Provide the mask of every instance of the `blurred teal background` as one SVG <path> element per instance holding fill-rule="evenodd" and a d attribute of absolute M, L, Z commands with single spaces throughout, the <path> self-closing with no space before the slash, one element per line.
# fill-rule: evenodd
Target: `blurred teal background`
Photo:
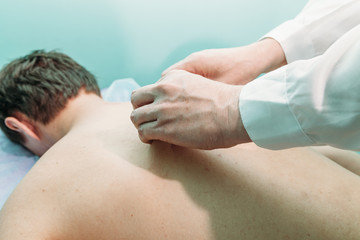
<path fill-rule="evenodd" d="M 59 50 L 69 55 L 93 73 L 97 77 L 101 87 L 108 87 L 113 80 L 121 78 L 132 77 L 141 85 L 149 84 L 158 80 L 163 70 L 192 52 L 209 48 L 233 47 L 248 44 L 258 39 L 270 30 L 286 20 L 293 18 L 303 7 L 307 1 L 303 0 L 292 1 L 286 0 L 185 0 L 178 1 L 172 0 L 154 0 L 150 1 L 142 0 L 0 0 L 0 67 L 16 57 L 22 56 L 36 49 Z"/>

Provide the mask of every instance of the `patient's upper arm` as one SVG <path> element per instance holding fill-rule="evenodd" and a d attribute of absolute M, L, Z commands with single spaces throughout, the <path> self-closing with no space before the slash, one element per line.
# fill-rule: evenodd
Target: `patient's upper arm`
<path fill-rule="evenodd" d="M 28 209 L 23 209 L 12 206 L 11 208 L 8 206 L 2 210 L 0 218 L 0 239 L 22 240 L 25 239 L 29 240 L 48 239 L 56 239 L 59 237 L 54 235 L 55 232 L 50 231 L 52 228 L 50 219 L 42 218 L 43 213 L 39 213 Z"/>
<path fill-rule="evenodd" d="M 338 149 L 333 147 L 327 146 L 323 146 L 319 147 L 313 147 L 313 149 L 337 163 L 343 167 L 354 173 L 358 175 L 360 175 L 360 154 L 357 153 L 353 151 Z"/>
<path fill-rule="evenodd" d="M 0 239 L 22 240 L 23 239 L 35 240 L 42 239 L 61 239 L 60 232 L 62 235 L 62 223 L 64 219 L 59 202 L 53 193 L 56 192 L 56 184 L 54 184 L 52 174 L 43 170 L 41 175 L 35 165 L 20 183 L 8 199 L 0 213 Z"/>

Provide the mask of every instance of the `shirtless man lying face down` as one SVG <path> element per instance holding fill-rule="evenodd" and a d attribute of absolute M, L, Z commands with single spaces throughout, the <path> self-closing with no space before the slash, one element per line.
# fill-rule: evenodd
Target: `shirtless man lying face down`
<path fill-rule="evenodd" d="M 350 152 L 333 150 L 325 155 L 314 149 L 300 148 L 282 151 L 272 151 L 261 149 L 252 144 L 241 145 L 227 149 L 205 151 L 182 148 L 161 142 L 154 142 L 150 145 L 141 142 L 129 118 L 132 108 L 130 103 L 110 103 L 102 100 L 94 77 L 69 57 L 60 53 L 38 51 L 14 61 L 4 68 L 0 75 L 0 85 L 1 127 L 11 139 L 20 143 L 41 157 L 12 194 L 0 214 L 0 240 L 47 239 L 121 239 L 172 240 L 305 239 L 360 239 L 360 199 L 359 156 Z"/>

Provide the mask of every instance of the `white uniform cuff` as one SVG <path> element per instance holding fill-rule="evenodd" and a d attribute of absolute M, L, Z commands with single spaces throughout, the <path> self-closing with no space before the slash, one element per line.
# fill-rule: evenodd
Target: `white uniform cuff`
<path fill-rule="evenodd" d="M 306 32 L 306 28 L 305 28 L 294 20 L 289 20 L 271 31 L 262 37 L 261 39 L 268 38 L 272 38 L 279 42 L 285 54 L 287 62 L 290 63 L 302 59 L 309 59 L 315 56 L 316 54 L 310 35 Z"/>
<path fill-rule="evenodd" d="M 239 97 L 239 109 L 244 126 L 248 134 L 254 143 L 261 147 L 272 149 L 282 149 L 301 146 L 307 146 L 315 144 L 303 131 L 296 118 L 293 114 L 288 104 L 286 89 L 285 71 L 275 71 L 253 81 L 244 86 Z M 283 81 L 279 81 L 279 79 L 283 79 Z"/>

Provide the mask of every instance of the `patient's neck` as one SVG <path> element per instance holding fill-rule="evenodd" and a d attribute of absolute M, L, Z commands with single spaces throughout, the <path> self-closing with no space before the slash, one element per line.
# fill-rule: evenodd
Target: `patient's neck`
<path fill-rule="evenodd" d="M 44 141 L 48 143 L 50 148 L 54 144 L 64 136 L 72 129 L 76 126 L 80 124 L 98 112 L 98 110 L 105 106 L 107 103 L 100 97 L 95 94 L 91 93 L 85 93 L 84 91 L 80 91 L 78 95 L 74 98 L 69 100 L 66 106 L 49 124 L 41 126 L 41 131 L 43 134 Z"/>

